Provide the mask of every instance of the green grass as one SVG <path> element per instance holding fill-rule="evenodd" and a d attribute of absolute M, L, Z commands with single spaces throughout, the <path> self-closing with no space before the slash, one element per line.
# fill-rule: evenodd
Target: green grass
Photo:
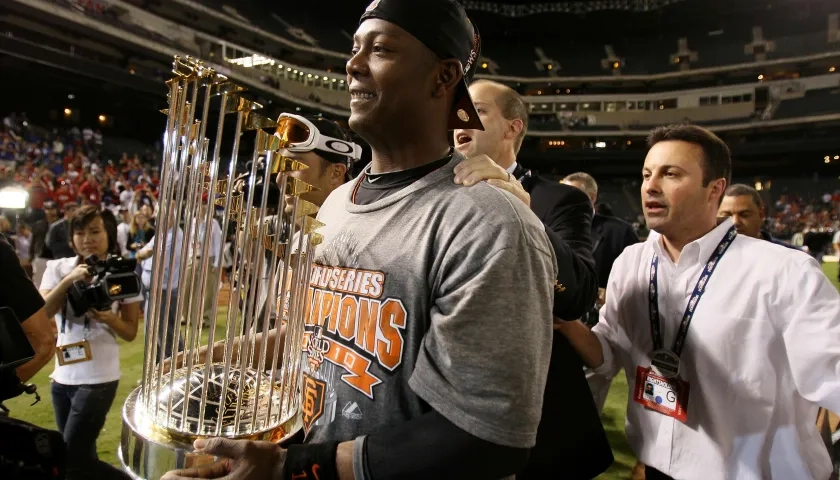
<path fill-rule="evenodd" d="M 126 397 L 134 388 L 142 373 L 143 343 L 142 332 L 135 341 L 128 343 L 120 341 L 121 348 L 120 353 L 122 376 L 115 401 L 108 414 L 106 422 L 98 441 L 98 451 L 102 459 L 118 466 L 116 451 L 119 445 L 121 426 L 121 409 Z M 622 371 L 616 376 L 608 396 L 602 417 L 603 423 L 615 455 L 615 462 L 609 470 L 599 477 L 599 480 L 625 480 L 630 478 L 630 473 L 635 463 L 635 459 L 627 443 L 624 432 L 624 424 L 628 393 L 628 387 Z M 47 428 L 56 429 L 49 389 L 49 376 L 54 368 L 50 365 L 37 374 L 32 380 L 38 387 L 43 401 L 33 407 L 29 406 L 33 398 L 29 396 L 24 396 L 5 402 L 15 417 Z M 824 264 L 823 270 L 840 291 L 840 285 L 837 281 L 838 263 Z M 220 340 L 224 333 L 220 328 L 215 337 Z"/>

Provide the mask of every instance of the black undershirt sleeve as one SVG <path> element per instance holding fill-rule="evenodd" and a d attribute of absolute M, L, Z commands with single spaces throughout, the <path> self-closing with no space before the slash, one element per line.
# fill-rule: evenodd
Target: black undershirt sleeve
<path fill-rule="evenodd" d="M 407 422 L 367 436 L 365 451 L 366 463 L 364 467 L 368 477 L 377 480 L 476 479 L 490 479 L 497 480 L 514 474 L 527 464 L 530 449 L 509 447 L 492 443 L 474 436 L 456 426 L 435 410 Z"/>

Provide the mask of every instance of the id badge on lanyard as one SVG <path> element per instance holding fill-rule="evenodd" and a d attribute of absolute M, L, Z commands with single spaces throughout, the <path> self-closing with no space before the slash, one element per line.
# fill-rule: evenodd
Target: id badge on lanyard
<path fill-rule="evenodd" d="M 56 357 L 60 366 L 75 364 L 92 360 L 92 352 L 90 343 L 88 337 L 90 330 L 90 322 L 86 313 L 84 327 L 84 340 L 77 342 L 56 347 Z M 62 313 L 62 325 L 61 334 L 65 333 L 67 321 L 66 307 Z"/>
<path fill-rule="evenodd" d="M 688 303 L 671 349 L 666 349 L 662 340 L 658 301 L 657 275 L 658 269 L 658 255 L 654 253 L 650 268 L 649 295 L 649 312 L 654 350 L 650 354 L 650 367 L 638 366 L 634 391 L 634 401 L 650 409 L 683 422 L 687 420 L 687 410 L 690 384 L 681 378 L 681 355 L 692 317 L 714 271 L 722 257 L 737 235 L 736 228 L 732 226 L 712 253 L 702 271 Z"/>

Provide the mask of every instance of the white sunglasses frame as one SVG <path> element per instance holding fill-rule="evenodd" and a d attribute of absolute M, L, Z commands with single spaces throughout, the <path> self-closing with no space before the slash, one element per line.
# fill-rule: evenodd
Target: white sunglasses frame
<path fill-rule="evenodd" d="M 354 160 L 361 160 L 362 152 L 362 147 L 355 143 L 335 138 L 322 134 L 316 126 L 310 121 L 304 117 L 298 115 L 287 113 L 282 113 L 278 118 L 278 124 L 282 118 L 290 118 L 300 122 L 308 127 L 310 133 L 309 138 L 305 141 L 289 145 L 285 148 L 291 152 L 307 152 L 315 150 L 347 156 Z"/>

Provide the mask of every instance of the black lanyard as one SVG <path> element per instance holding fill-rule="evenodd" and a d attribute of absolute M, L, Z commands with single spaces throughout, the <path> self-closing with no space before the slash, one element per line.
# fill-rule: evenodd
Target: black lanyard
<path fill-rule="evenodd" d="M 737 233 L 733 225 L 724 236 L 709 258 L 704 267 L 687 305 L 671 350 L 678 358 L 681 354 L 692 317 L 712 275 L 724 254 L 732 243 Z M 649 296 L 649 312 L 653 345 L 655 351 L 663 348 L 658 301 L 657 275 L 658 271 L 658 256 L 655 252 L 650 265 Z"/>
<path fill-rule="evenodd" d="M 62 321 L 60 334 L 61 332 L 62 336 L 65 332 L 67 323 L 67 301 L 66 299 L 62 309 Z M 84 315 L 84 331 L 85 337 L 86 339 L 90 330 L 90 322 L 87 312 Z"/>

